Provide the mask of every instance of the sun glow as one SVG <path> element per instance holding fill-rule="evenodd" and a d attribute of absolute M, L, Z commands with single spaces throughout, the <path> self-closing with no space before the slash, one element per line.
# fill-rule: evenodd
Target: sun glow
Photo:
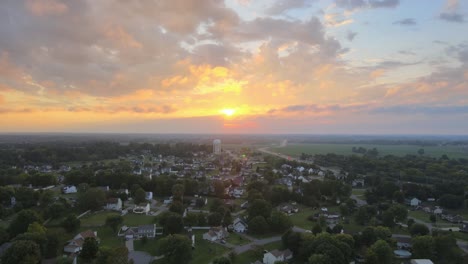
<path fill-rule="evenodd" d="M 229 116 L 229 117 L 234 115 L 236 112 L 236 110 L 234 109 L 222 109 L 221 112 L 222 113 L 227 116 Z"/>

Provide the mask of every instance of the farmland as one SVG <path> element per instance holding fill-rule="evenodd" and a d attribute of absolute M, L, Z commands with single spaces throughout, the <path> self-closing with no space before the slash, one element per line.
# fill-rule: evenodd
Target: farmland
<path fill-rule="evenodd" d="M 439 157 L 445 154 L 450 158 L 468 158 L 468 149 L 458 146 L 425 146 L 423 147 L 415 145 L 396 145 L 362 144 L 357 143 L 355 144 L 341 144 L 323 143 L 321 144 L 290 144 L 284 147 L 273 147 L 269 150 L 279 153 L 296 157 L 300 156 L 303 153 L 315 155 L 316 154 L 325 154 L 332 153 L 340 155 L 348 155 L 357 154 L 352 152 L 352 147 L 362 147 L 368 149 L 377 148 L 380 156 L 391 155 L 399 156 L 412 155 L 418 155 L 417 151 L 422 148 L 425 156 Z"/>

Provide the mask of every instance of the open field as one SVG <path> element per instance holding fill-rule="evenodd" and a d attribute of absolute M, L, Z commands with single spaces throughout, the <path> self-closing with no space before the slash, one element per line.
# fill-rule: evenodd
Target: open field
<path fill-rule="evenodd" d="M 380 156 L 389 155 L 404 156 L 408 154 L 417 155 L 417 151 L 421 148 L 425 150 L 425 155 L 436 157 L 446 154 L 450 158 L 468 158 L 468 151 L 456 146 L 427 146 L 423 147 L 415 145 L 389 145 L 367 144 L 290 144 L 284 147 L 274 147 L 270 149 L 272 151 L 296 157 L 300 157 L 301 153 L 312 154 L 326 154 L 331 153 L 343 155 L 353 155 L 351 154 L 360 155 L 352 152 L 352 147 L 363 147 L 367 149 L 377 148 Z"/>

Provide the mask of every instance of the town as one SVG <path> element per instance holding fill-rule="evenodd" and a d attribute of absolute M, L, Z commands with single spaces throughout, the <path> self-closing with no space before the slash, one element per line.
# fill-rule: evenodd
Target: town
<path fill-rule="evenodd" d="M 176 143 L 168 144 L 131 143 L 127 145 L 111 142 L 72 143 L 63 145 L 26 145 L 1 149 L 1 188 L 0 254 L 3 263 L 138 263 L 256 263 L 465 263 L 468 250 L 468 229 L 465 186 L 439 180 L 433 175 L 428 183 L 428 175 L 450 170 L 465 179 L 468 163 L 466 159 L 451 160 L 446 157 L 436 159 L 419 156 L 405 157 L 411 164 L 398 163 L 398 157 L 377 158 L 374 150 L 368 155 L 346 158 L 337 154 L 311 156 L 303 153 L 299 158 L 292 158 L 265 148 L 250 147 L 245 145 L 224 145 L 220 139 L 214 139 L 211 144 Z M 427 172 L 421 184 L 414 162 L 422 163 L 434 171 Z M 396 163 L 400 171 L 397 177 L 390 175 Z M 32 262 L 23 262 L 26 257 Z M 381 171 L 383 165 L 388 172 Z"/>

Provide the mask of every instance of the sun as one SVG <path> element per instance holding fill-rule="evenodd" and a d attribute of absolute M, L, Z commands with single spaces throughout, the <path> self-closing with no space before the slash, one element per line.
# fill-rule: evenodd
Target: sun
<path fill-rule="evenodd" d="M 236 110 L 235 109 L 225 108 L 227 109 L 222 109 L 221 112 L 222 113 L 227 116 L 229 117 L 234 115 L 236 112 Z"/>

